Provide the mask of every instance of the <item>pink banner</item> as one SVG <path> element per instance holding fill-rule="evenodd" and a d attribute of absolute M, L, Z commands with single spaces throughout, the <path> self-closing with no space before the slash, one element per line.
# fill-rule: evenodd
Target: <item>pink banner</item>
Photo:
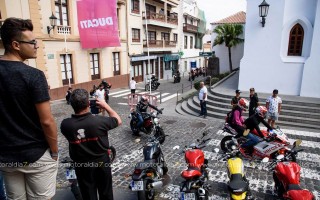
<path fill-rule="evenodd" d="M 83 49 L 92 48 L 111 47 L 120 46 L 119 38 L 117 13 L 116 0 L 77 0 L 78 25 L 80 36 L 81 45 Z"/>

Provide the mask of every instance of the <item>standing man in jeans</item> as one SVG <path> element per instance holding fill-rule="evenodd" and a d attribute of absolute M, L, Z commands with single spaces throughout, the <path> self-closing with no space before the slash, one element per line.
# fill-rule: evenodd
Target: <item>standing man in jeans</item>
<path fill-rule="evenodd" d="M 199 115 L 199 116 L 203 116 L 205 119 L 207 116 L 207 110 L 206 106 L 207 96 L 207 89 L 205 85 L 204 86 L 204 82 L 200 82 L 200 88 L 201 88 L 199 92 L 199 96 L 201 111 Z"/>
<path fill-rule="evenodd" d="M 97 115 L 91 115 L 89 107 L 89 95 L 87 91 L 83 89 L 75 89 L 71 95 L 70 102 L 75 113 L 69 118 L 63 120 L 61 124 L 61 133 L 65 136 L 69 143 L 69 153 L 71 158 L 75 163 L 76 168 L 75 169 L 81 193 L 84 200 L 97 200 L 97 191 L 99 194 L 99 199 L 106 200 L 113 200 L 112 177 L 110 163 L 110 159 L 107 153 L 109 145 L 108 136 L 108 131 L 121 125 L 122 121 L 118 114 L 106 103 L 104 99 L 97 99 L 96 104 L 106 111 L 110 117 L 105 117 Z"/>
<path fill-rule="evenodd" d="M 281 107 L 282 101 L 280 97 L 278 95 L 278 90 L 276 89 L 273 90 L 273 95 L 269 97 L 266 101 L 266 107 L 268 111 L 268 115 L 267 113 L 268 119 L 268 123 L 274 130 L 275 123 L 278 119 L 278 117 L 281 111 Z"/>
<path fill-rule="evenodd" d="M 0 161 L 1 165 L 0 170 L 3 174 L 7 196 L 9 200 L 24 199 L 50 199 L 54 196 L 56 187 L 57 163 L 58 156 L 57 129 L 54 119 L 51 113 L 50 100 L 46 78 L 43 72 L 24 63 L 25 59 L 33 59 L 37 57 L 37 50 L 39 47 L 33 33 L 33 26 L 31 21 L 17 18 L 7 18 L 4 22 L 1 28 L 1 37 L 5 51 L 4 56 L 0 58 L 0 131 L 1 135 L 0 144 Z"/>

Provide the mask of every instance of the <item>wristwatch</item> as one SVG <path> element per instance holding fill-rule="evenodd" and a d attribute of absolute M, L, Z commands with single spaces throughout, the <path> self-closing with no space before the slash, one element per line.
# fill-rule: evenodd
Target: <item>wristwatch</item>
<path fill-rule="evenodd" d="M 51 157 L 59 157 L 59 151 L 56 153 L 52 153 L 51 149 L 50 152 Z"/>

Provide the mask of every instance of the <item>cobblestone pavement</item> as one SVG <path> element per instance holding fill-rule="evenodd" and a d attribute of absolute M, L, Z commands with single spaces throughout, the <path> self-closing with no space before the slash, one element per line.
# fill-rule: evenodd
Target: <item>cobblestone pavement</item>
<path fill-rule="evenodd" d="M 226 167 L 224 163 L 218 163 L 216 159 L 218 154 L 213 152 L 213 149 L 219 147 L 220 141 L 224 135 L 220 130 L 224 122 L 213 119 L 206 119 L 191 117 L 186 117 L 176 114 L 170 110 L 170 115 L 166 115 L 166 109 L 174 109 L 175 101 L 172 100 L 158 106 L 165 108 L 164 113 L 160 121 L 166 134 L 171 135 L 166 139 L 162 149 L 167 163 L 169 167 L 168 175 L 165 176 L 165 184 L 162 190 L 157 193 L 157 199 L 174 199 L 174 193 L 182 179 L 180 176 L 181 171 L 186 167 L 183 155 L 177 155 L 177 151 L 172 148 L 177 145 L 181 148 L 194 142 L 201 136 L 204 131 L 209 132 L 208 137 L 212 138 L 204 150 L 205 156 L 209 161 L 209 169 L 210 183 L 212 187 L 210 194 L 212 199 L 227 199 L 228 196 Z M 118 105 L 118 100 L 112 99 L 110 105 L 118 112 L 123 121 L 123 125 L 109 132 L 109 139 L 112 145 L 116 147 L 117 151 L 117 157 L 112 168 L 113 174 L 114 188 L 129 193 L 128 185 L 131 179 L 124 176 L 133 172 L 135 162 L 136 163 L 143 160 L 142 150 L 141 148 L 146 140 L 147 136 L 141 133 L 141 143 L 135 141 L 138 137 L 131 135 L 128 116 L 129 112 L 129 107 L 122 105 Z M 300 138 L 303 140 L 302 147 L 306 150 L 298 156 L 299 163 L 302 167 L 301 182 L 303 187 L 307 188 L 315 194 L 319 199 L 320 195 L 320 154 L 320 133 L 313 133 L 309 132 L 285 130 L 289 132 L 288 137 L 294 139 Z M 258 199 L 276 199 L 273 194 L 273 182 L 271 173 L 261 169 L 259 169 L 259 165 L 252 166 L 246 162 L 245 169 L 247 176 L 250 181 L 250 186 L 253 191 L 254 196 Z M 70 116 L 72 112 L 72 108 L 62 101 L 58 101 L 51 105 L 56 120 L 59 131 L 59 147 L 61 154 L 60 159 L 69 155 L 67 142 L 60 132 L 60 124 L 63 119 Z M 57 187 L 63 189 L 69 185 L 65 178 L 65 170 L 61 164 L 58 172 Z M 136 195 L 132 192 L 130 197 L 122 198 L 117 199 L 136 199 Z"/>

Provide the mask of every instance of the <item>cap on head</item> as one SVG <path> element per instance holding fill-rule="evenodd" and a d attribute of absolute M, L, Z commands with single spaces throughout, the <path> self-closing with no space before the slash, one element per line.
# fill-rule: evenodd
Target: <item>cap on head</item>
<path fill-rule="evenodd" d="M 239 93 L 240 95 L 241 92 L 238 88 L 235 92 L 236 94 Z"/>
<path fill-rule="evenodd" d="M 273 94 L 278 94 L 278 90 L 276 89 L 274 89 L 273 92 Z"/>

